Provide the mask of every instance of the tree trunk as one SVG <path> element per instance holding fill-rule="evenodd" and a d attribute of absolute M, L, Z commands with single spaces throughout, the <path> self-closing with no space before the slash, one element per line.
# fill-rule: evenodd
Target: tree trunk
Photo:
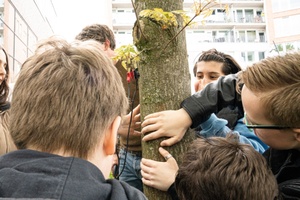
<path fill-rule="evenodd" d="M 183 26 L 181 21 L 178 27 L 171 27 L 167 29 L 163 29 L 157 22 L 145 18 L 141 18 L 138 23 L 135 24 L 133 34 L 135 44 L 140 52 L 141 59 L 139 65 L 140 78 L 139 83 L 139 90 L 141 110 L 141 116 L 142 122 L 146 115 L 156 112 L 166 110 L 176 110 L 180 108 L 180 102 L 191 95 L 190 76 L 188 64 L 188 58 L 186 46 L 185 31 L 182 32 L 165 48 L 169 42 L 180 30 Z M 141 10 L 157 8 L 161 8 L 165 11 L 183 10 L 183 0 L 135 0 L 135 7 L 137 10 L 137 15 Z M 163 139 L 159 139 L 154 141 L 142 143 L 143 157 L 160 161 L 164 161 L 158 150 L 159 144 Z M 172 147 L 166 148 L 180 164 L 180 156 L 185 152 L 187 147 L 194 138 L 194 134 L 190 131 L 185 136 L 182 141 Z M 170 199 L 166 192 L 162 192 L 150 187 L 144 186 L 144 193 L 150 200 L 165 199 Z"/>

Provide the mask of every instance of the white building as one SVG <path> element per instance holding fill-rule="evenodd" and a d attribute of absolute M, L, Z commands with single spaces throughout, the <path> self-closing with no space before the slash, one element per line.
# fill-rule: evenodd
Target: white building
<path fill-rule="evenodd" d="M 298 25 L 300 20 L 300 0 L 266 0 L 265 5 L 266 8 L 267 26 L 269 42 L 271 45 L 269 51 L 272 51 L 272 55 L 280 54 L 284 54 L 286 52 L 299 51 L 300 47 L 300 26 Z"/>
<path fill-rule="evenodd" d="M 250 64 L 266 57 L 300 49 L 300 27 L 297 26 L 300 19 L 300 0 L 221 0 L 222 5 L 229 5 L 229 12 L 226 14 L 220 6 L 215 7 L 212 15 L 205 19 L 205 26 L 201 24 L 202 19 L 198 17 L 194 21 L 198 21 L 198 25 L 186 29 L 186 38 L 189 57 L 190 68 L 192 68 L 200 53 L 211 48 L 215 48 L 220 51 L 231 54 L 244 68 Z M 0 0 L 0 42 L 8 52 L 12 74 L 17 74 L 23 61 L 32 53 L 35 43 L 39 40 L 55 33 L 56 22 L 62 12 L 64 16 L 68 16 L 64 24 L 65 31 L 69 33 L 74 38 L 83 27 L 92 23 L 100 23 L 109 25 L 115 32 L 118 47 L 124 44 L 133 44 L 132 31 L 133 25 L 136 19 L 130 0 L 108 0 L 102 1 L 92 0 L 78 1 L 44 0 Z M 184 0 L 184 9 L 190 16 L 194 16 L 192 8 L 195 0 Z M 63 4 L 70 9 L 59 11 L 57 4 Z M 74 3 L 79 4 L 83 4 L 79 11 L 74 8 Z M 84 10 L 88 10 L 91 14 L 82 16 L 80 14 Z M 71 28 L 76 24 L 80 24 L 75 31 Z M 97 5 L 91 3 L 97 1 Z"/>
<path fill-rule="evenodd" d="M 215 48 L 218 50 L 231 55 L 244 67 L 250 64 L 266 57 L 269 49 L 266 30 L 266 22 L 264 16 L 264 0 L 249 0 L 231 1 L 223 0 L 222 5 L 229 4 L 229 13 L 225 13 L 225 10 L 219 6 L 215 7 L 212 15 L 205 19 L 205 24 L 203 27 L 200 17 L 195 19 L 198 25 L 186 29 L 186 38 L 189 57 L 190 68 L 192 68 L 200 53 L 211 48 Z M 113 29 L 115 33 L 117 42 L 117 46 L 132 43 L 132 28 L 136 19 L 134 11 L 131 4 L 131 0 L 112 0 L 113 25 Z M 195 0 L 184 0 L 184 9 L 190 16 L 194 16 L 192 8 Z"/>

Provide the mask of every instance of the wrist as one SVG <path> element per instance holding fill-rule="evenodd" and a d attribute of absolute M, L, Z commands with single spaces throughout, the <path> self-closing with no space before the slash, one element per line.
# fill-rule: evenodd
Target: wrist
<path fill-rule="evenodd" d="M 185 128 L 187 129 L 192 125 L 192 121 L 188 113 L 182 108 L 178 110 L 178 112 L 180 116 L 180 118 Z"/>

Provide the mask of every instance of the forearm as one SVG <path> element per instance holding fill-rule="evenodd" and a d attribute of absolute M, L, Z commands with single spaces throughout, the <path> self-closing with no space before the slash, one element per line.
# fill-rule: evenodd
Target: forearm
<path fill-rule="evenodd" d="M 240 101 L 240 96 L 236 91 L 236 87 L 237 75 L 228 75 L 226 76 L 220 77 L 218 81 L 209 84 L 201 91 L 184 100 L 181 104 L 181 107 L 187 112 L 190 117 L 192 121 L 191 128 L 194 128 L 205 121 L 209 118 L 211 113 L 215 113 L 225 107 L 229 105 L 234 105 L 242 108 L 241 99 Z"/>

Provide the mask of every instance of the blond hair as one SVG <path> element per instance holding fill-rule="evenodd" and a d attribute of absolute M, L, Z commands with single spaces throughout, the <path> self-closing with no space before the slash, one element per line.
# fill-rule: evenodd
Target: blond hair
<path fill-rule="evenodd" d="M 21 72 L 14 88 L 11 112 L 11 134 L 18 148 L 22 149 L 32 146 L 46 152 L 52 152 L 62 150 L 78 157 L 85 158 L 96 148 L 96 144 L 99 139 L 108 128 L 116 117 L 125 114 L 128 103 L 120 77 L 116 69 L 109 58 L 99 49 L 99 45 L 96 41 L 75 42 L 70 44 L 63 40 L 51 38 L 39 45 L 35 54 L 27 59 L 23 65 Z"/>
<path fill-rule="evenodd" d="M 265 59 L 260 62 L 254 64 L 241 73 L 241 79 L 247 87 L 253 92 L 259 94 L 262 102 L 267 112 L 264 113 L 266 118 L 270 119 L 275 124 L 292 127 L 299 127 L 300 117 L 300 78 L 300 53 L 292 53 L 282 56 L 270 57 Z"/>

